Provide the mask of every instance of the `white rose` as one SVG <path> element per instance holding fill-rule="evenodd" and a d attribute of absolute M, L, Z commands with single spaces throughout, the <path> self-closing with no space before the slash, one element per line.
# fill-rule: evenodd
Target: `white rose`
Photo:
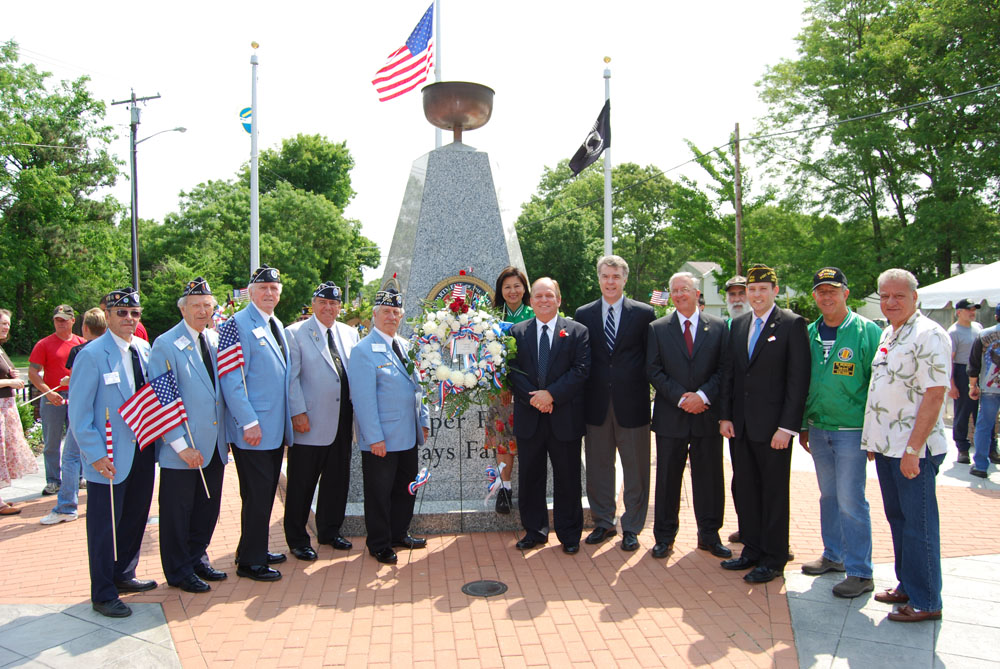
<path fill-rule="evenodd" d="M 445 320 L 447 316 L 447 312 L 443 310 L 438 310 L 435 315 L 438 320 L 441 321 Z"/>
<path fill-rule="evenodd" d="M 466 373 L 464 376 L 464 385 L 469 388 L 474 387 L 477 383 L 478 379 L 476 377 L 473 373 Z"/>
<path fill-rule="evenodd" d="M 433 331 L 437 328 L 437 323 L 433 319 L 428 319 L 424 324 L 423 329 L 424 335 Z"/>
<path fill-rule="evenodd" d="M 435 371 L 435 379 L 439 381 L 444 381 L 448 379 L 452 371 L 446 366 L 437 366 L 437 368 Z"/>
<path fill-rule="evenodd" d="M 468 314 L 461 314 L 459 317 L 459 323 L 464 326 L 468 324 L 469 322 L 469 318 Z"/>
<path fill-rule="evenodd" d="M 449 379 L 453 385 L 460 388 L 464 386 L 465 382 L 466 376 L 463 372 L 456 370 L 450 372 Z"/>

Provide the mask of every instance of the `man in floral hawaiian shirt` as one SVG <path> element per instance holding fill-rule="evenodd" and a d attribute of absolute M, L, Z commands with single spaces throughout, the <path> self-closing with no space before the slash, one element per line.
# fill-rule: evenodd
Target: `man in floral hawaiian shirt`
<path fill-rule="evenodd" d="M 882 336 L 872 364 L 872 374 L 866 408 L 861 447 L 874 453 L 885 513 L 891 529 L 898 586 L 875 596 L 876 601 L 901 605 L 887 617 L 900 623 L 940 619 L 942 606 L 939 516 L 935 490 L 935 478 L 947 450 L 943 419 L 943 400 L 950 384 L 951 342 L 945 330 L 917 310 L 917 281 L 909 271 L 889 268 L 878 277 L 878 288 L 882 311 L 889 323 Z"/>

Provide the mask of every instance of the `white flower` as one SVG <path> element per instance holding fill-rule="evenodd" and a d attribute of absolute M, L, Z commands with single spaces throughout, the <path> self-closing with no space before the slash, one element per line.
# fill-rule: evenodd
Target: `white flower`
<path fill-rule="evenodd" d="M 463 372 L 456 370 L 450 372 L 449 379 L 453 385 L 459 388 L 463 387 L 465 384 L 466 376 Z M 473 378 L 473 386 L 474 384 L 474 376 Z"/>
<path fill-rule="evenodd" d="M 438 310 L 435 315 L 436 317 L 439 321 L 443 321 L 447 316 L 447 312 L 443 310 Z"/>
<path fill-rule="evenodd" d="M 498 357 L 502 355 L 503 347 L 500 343 L 494 340 L 487 344 L 486 349 L 494 358 Z"/>
<path fill-rule="evenodd" d="M 424 358 L 420 360 L 419 367 L 422 370 L 426 370 L 431 364 L 430 360 Z"/>
<path fill-rule="evenodd" d="M 482 334 L 483 333 L 485 328 L 484 327 L 481 323 L 476 323 L 471 327 L 473 327 L 473 331 L 478 334 Z"/>
<path fill-rule="evenodd" d="M 492 329 L 488 329 L 485 333 L 486 338 L 491 341 L 496 339 L 496 335 Z"/>
<path fill-rule="evenodd" d="M 459 317 L 459 323 L 464 326 L 468 324 L 469 322 L 469 318 L 468 314 L 461 314 Z"/>
<path fill-rule="evenodd" d="M 474 387 L 477 383 L 477 377 L 472 373 L 466 373 L 464 376 L 464 385 L 470 388 Z"/>
<path fill-rule="evenodd" d="M 439 381 L 444 381 L 448 379 L 452 371 L 446 366 L 441 365 L 436 368 L 435 373 L 435 379 Z"/>

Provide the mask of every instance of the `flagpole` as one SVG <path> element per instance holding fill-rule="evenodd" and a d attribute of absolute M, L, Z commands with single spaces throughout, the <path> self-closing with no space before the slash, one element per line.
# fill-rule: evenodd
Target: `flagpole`
<path fill-rule="evenodd" d="M 435 82 L 442 82 L 441 65 L 441 36 L 440 32 L 441 20 L 441 0 L 434 0 L 434 8 L 433 12 L 434 16 L 434 68 Z M 442 145 L 442 129 L 435 127 L 435 148 L 440 148 Z"/>
<path fill-rule="evenodd" d="M 604 253 L 609 256 L 612 252 L 612 194 L 611 149 L 609 144 L 604 149 Z M 606 104 L 610 99 L 610 79 L 611 75 L 610 68 L 606 66 L 604 71 L 605 89 L 605 96 Z M 610 63 L 610 57 L 604 57 L 606 65 Z"/>
<path fill-rule="evenodd" d="M 194 439 L 189 426 L 188 420 L 185 417 L 184 423 L 192 448 L 196 448 Z M 198 467 L 199 470 L 207 498 L 211 499 L 209 491 L 202 467 Z M 169 361 L 165 361 L 167 369 L 170 372 L 171 368 Z"/>
<path fill-rule="evenodd" d="M 114 474 L 110 481 L 109 489 L 111 512 L 111 521 L 113 545 L 113 554 L 114 560 L 116 563 L 118 559 L 117 548 L 117 539 L 115 517 L 114 490 Z M 106 406 L 106 422 L 110 425 L 110 417 L 109 410 Z"/>
<path fill-rule="evenodd" d="M 252 75 L 251 126 L 251 154 L 250 177 L 250 270 L 251 274 L 259 265 L 259 214 L 258 159 L 258 118 L 257 95 L 257 71 L 258 61 L 256 51 L 251 55 Z M 258 43 L 252 41 L 252 47 L 256 50 Z"/>

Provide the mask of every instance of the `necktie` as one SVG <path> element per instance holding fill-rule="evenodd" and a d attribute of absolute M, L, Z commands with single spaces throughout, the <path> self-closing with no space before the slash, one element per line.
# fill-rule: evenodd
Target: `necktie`
<path fill-rule="evenodd" d="M 405 357 L 403 354 L 402 350 L 397 341 L 394 338 L 392 342 L 392 347 L 394 352 L 404 366 L 404 367 L 408 364 Z"/>
<path fill-rule="evenodd" d="M 604 327 L 609 353 L 613 353 L 616 333 L 614 315 L 614 306 L 609 306 L 608 312 Z"/>
<path fill-rule="evenodd" d="M 274 319 L 270 317 L 269 321 L 269 325 L 273 336 L 281 352 L 283 360 L 287 360 L 285 353 L 285 349 L 283 344 L 283 340 L 280 333 L 277 325 Z"/>
<path fill-rule="evenodd" d="M 759 337 L 762 327 L 763 323 L 762 319 L 758 317 L 755 321 L 754 329 L 749 341 L 748 350 L 748 354 L 752 355 L 755 345 Z"/>
<path fill-rule="evenodd" d="M 333 362 L 341 383 L 341 394 L 342 410 L 345 402 L 349 397 L 348 377 L 345 371 L 341 358 L 339 354 L 332 335 L 332 329 L 327 329 L 327 345 L 332 358 Z"/>
<path fill-rule="evenodd" d="M 145 384 L 145 380 L 139 355 L 137 348 L 134 346 L 130 346 L 132 362 L 134 385 L 134 390 L 137 391 Z"/>
<path fill-rule="evenodd" d="M 691 331 L 691 321 L 686 319 L 685 324 L 684 333 L 684 338 L 686 343 L 689 356 L 693 356 L 693 339 Z"/>
<path fill-rule="evenodd" d="M 199 346 L 203 362 L 214 389 L 215 387 L 215 378 L 212 360 L 207 344 L 205 333 L 201 332 L 199 335 Z"/>
<path fill-rule="evenodd" d="M 549 360 L 550 346 L 547 324 L 542 326 L 541 335 L 538 347 L 538 388 L 545 388 L 547 377 L 547 369 Z"/>

